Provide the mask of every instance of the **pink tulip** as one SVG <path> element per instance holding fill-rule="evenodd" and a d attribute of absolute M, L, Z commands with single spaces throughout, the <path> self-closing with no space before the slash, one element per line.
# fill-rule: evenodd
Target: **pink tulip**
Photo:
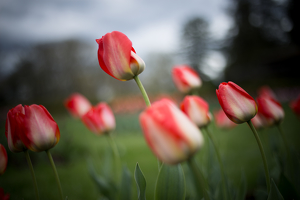
<path fill-rule="evenodd" d="M 50 149 L 54 147 L 58 142 L 60 138 L 60 132 L 57 124 L 51 115 L 44 106 L 34 104 L 29 106 L 25 105 L 24 107 L 25 113 L 20 115 L 23 119 L 22 126 L 25 134 L 20 134 L 20 138 L 28 149 L 35 152 L 45 151 Z"/>
<path fill-rule="evenodd" d="M 209 106 L 207 102 L 203 99 L 197 96 L 186 96 L 181 104 L 181 109 L 191 120 L 193 122 L 200 128 L 206 126 L 210 123 L 211 118 L 209 110 Z"/>
<path fill-rule="evenodd" d="M 200 131 L 194 123 L 182 112 L 176 106 L 173 102 L 167 99 L 163 99 L 154 103 L 144 111 L 140 114 L 140 121 L 143 132 L 147 142 L 149 146 L 155 155 L 162 161 L 168 164 L 176 164 L 188 159 L 192 155 L 203 145 L 203 137 Z"/>
<path fill-rule="evenodd" d="M 76 94 L 72 94 L 69 98 L 65 100 L 64 104 L 65 106 L 72 115 L 73 116 L 76 118 L 80 118 L 90 110 L 92 106 L 88 99 L 86 98 L 82 95 L 78 93 L 74 93 Z"/>
<path fill-rule="evenodd" d="M 102 38 L 95 40 L 99 44 L 98 53 L 98 59 L 100 67 L 108 74 L 113 77 L 119 80 L 124 81 L 133 79 L 134 77 L 143 72 L 145 68 L 145 64 L 143 60 L 137 55 L 133 47 L 132 48 L 132 43 L 125 34 L 117 31 L 113 31 L 113 32 L 105 34 Z"/>
<path fill-rule="evenodd" d="M 2 144 L 0 144 L 0 175 L 4 174 L 5 171 L 7 166 L 8 159 L 6 150 Z"/>
<path fill-rule="evenodd" d="M 294 113 L 299 117 L 300 117 L 300 96 L 299 94 L 298 98 L 290 103 L 290 106 Z"/>
<path fill-rule="evenodd" d="M 214 112 L 214 116 L 215 122 L 217 127 L 225 129 L 229 129 L 234 127 L 237 125 L 229 119 L 223 110 L 224 109 L 220 109 L 219 111 Z"/>
<path fill-rule="evenodd" d="M 83 123 L 84 123 L 89 130 L 96 134 L 100 134 L 107 133 L 115 129 L 116 123 L 115 125 L 115 120 L 114 115 L 109 106 L 105 103 L 99 103 L 99 104 L 88 111 L 82 118 Z"/>
<path fill-rule="evenodd" d="M 224 82 L 219 85 L 219 89 L 215 90 L 220 104 L 225 113 L 229 119 L 238 124 L 242 123 L 247 122 L 253 118 L 256 115 L 257 111 L 257 106 L 255 100 L 244 90 L 239 86 L 232 82 L 227 83 Z"/>
<path fill-rule="evenodd" d="M 267 119 L 272 121 L 276 124 L 280 123 L 283 119 L 284 117 L 284 111 L 281 105 L 277 100 L 267 97 L 263 96 L 259 96 L 257 99 L 258 105 L 258 109 L 261 114 Z"/>
<path fill-rule="evenodd" d="M 22 116 L 25 114 L 25 110 L 23 106 L 20 104 L 13 108 L 8 111 L 7 116 L 5 127 L 5 134 L 7 138 L 8 144 L 10 151 L 15 152 L 22 152 L 26 150 L 27 149 L 20 137 L 21 134 L 24 134 L 23 125 L 23 121 L 24 121 Z"/>
<path fill-rule="evenodd" d="M 173 80 L 175 84 L 179 91 L 186 93 L 190 91 L 195 88 L 200 88 L 202 84 L 202 82 L 197 72 L 190 67 L 186 65 L 177 65 L 179 66 L 175 66 L 172 70 L 172 74 Z"/>

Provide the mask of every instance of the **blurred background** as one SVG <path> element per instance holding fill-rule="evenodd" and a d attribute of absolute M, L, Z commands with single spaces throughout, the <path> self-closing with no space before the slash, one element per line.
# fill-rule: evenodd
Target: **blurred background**
<path fill-rule="evenodd" d="M 200 93 L 213 108 L 219 108 L 215 92 L 221 81 L 233 81 L 242 87 L 255 98 L 258 87 L 265 85 L 269 85 L 286 108 L 289 101 L 296 98 L 300 92 L 300 0 L 190 0 L 186 1 L 174 0 L 161 1 L 157 0 L 148 1 L 142 0 L 61 0 L 43 1 L 33 0 L 0 0 L 0 125 L 2 134 L 0 142 L 7 147 L 4 131 L 6 115 L 9 109 L 17 105 L 42 104 L 49 110 L 59 125 L 62 136 L 61 141 L 54 151 L 54 157 L 59 163 L 59 171 L 63 176 L 62 184 L 70 191 L 78 191 L 77 199 L 87 199 L 85 190 L 95 199 L 97 192 L 85 171 L 81 178 L 85 185 L 67 185 L 68 179 L 73 174 L 86 169 L 85 155 L 97 155 L 95 137 L 78 121 L 71 119 L 63 105 L 63 101 L 72 93 L 78 92 L 84 95 L 94 104 L 106 100 L 112 107 L 117 119 L 117 134 L 123 134 L 119 142 L 132 148 L 126 158 L 133 160 L 127 164 L 132 172 L 137 159 L 147 164 L 146 156 L 135 157 L 133 143 L 144 146 L 145 155 L 150 156 L 155 165 L 155 159 L 144 143 L 137 119 L 139 112 L 146 106 L 134 81 L 121 82 L 104 73 L 99 66 L 97 56 L 97 44 L 95 40 L 112 31 L 121 31 L 129 37 L 137 53 L 146 62 L 146 70 L 139 76 L 152 101 L 164 95 L 179 99 L 183 97 L 174 86 L 171 75 L 171 70 L 174 65 L 187 64 L 191 66 L 199 73 L 203 83 Z M 0 187 L 4 187 L 9 192 L 25 197 L 32 195 L 31 184 L 27 185 L 17 178 L 12 180 L 8 177 L 20 169 L 20 163 L 27 165 L 22 155 L 9 153 L 9 166 L 4 179 L 0 180 Z M 227 147 L 232 146 L 230 137 L 220 134 L 219 140 L 223 142 L 223 152 L 236 152 Z M 294 119 L 292 114 L 288 115 L 291 121 L 285 124 L 292 131 L 290 140 L 296 142 L 299 138 L 296 134 L 296 129 L 292 129 L 290 125 Z M 255 170 L 249 170 L 248 176 L 252 180 L 249 187 L 253 189 L 256 182 Z M 48 168 L 41 163 L 37 177 L 42 177 Z M 245 140 L 239 133 L 244 130 L 242 126 L 232 137 L 240 137 Z M 242 148 L 247 144 L 256 148 L 255 143 L 246 143 L 235 144 Z M 228 163 L 239 155 L 231 154 L 227 158 Z M 80 137 L 84 132 L 87 143 L 82 144 Z M 246 167 L 248 163 L 253 163 L 251 159 L 243 162 L 242 157 L 240 161 Z M 259 155 L 252 152 L 250 158 L 259 159 Z M 36 163 L 43 156 L 39 155 L 33 158 Z M 21 178 L 31 180 L 25 168 L 26 174 Z M 145 169 L 146 173 L 157 173 L 152 169 Z M 128 136 L 134 134 L 135 140 Z M 234 172 L 237 168 L 230 168 Z M 47 187 L 43 190 L 47 193 Z M 75 194 L 72 199 L 76 199 Z"/>
<path fill-rule="evenodd" d="M 0 98 L 1 118 L 5 118 L 7 108 L 20 103 L 25 104 L 36 103 L 40 104 L 62 106 L 61 101 L 74 92 L 79 92 L 86 96 L 94 102 L 103 101 L 111 101 L 117 97 L 139 92 L 133 80 L 124 83 L 107 76 L 99 67 L 97 57 L 97 44 L 94 39 L 100 38 L 108 32 L 116 30 L 123 32 L 132 40 L 133 46 L 146 63 L 146 70 L 139 76 L 150 94 L 177 92 L 171 79 L 170 72 L 172 67 L 177 64 L 189 64 L 198 71 L 204 82 L 202 91 L 209 91 L 213 93 L 221 81 L 233 81 L 251 91 L 262 85 L 268 85 L 277 93 L 285 93 L 279 96 L 285 101 L 299 93 L 300 39 L 299 0 L 213 0 L 209 1 L 191 0 L 187 2 L 181 1 L 141 1 L 131 0 L 127 1 L 115 0 L 70 0 L 38 1 L 34 0 L 22 1 L 1 0 L 0 5 Z M 251 83 L 251 88 L 246 87 Z"/>

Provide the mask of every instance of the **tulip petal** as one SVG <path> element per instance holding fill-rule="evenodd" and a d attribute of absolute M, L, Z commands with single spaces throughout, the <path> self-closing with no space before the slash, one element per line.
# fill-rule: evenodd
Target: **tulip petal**
<path fill-rule="evenodd" d="M 133 77 L 133 73 L 131 72 L 129 62 L 130 64 L 130 60 L 132 45 L 132 43 L 125 34 L 122 33 L 117 31 L 115 31 L 111 33 L 107 33 L 102 39 L 103 39 L 103 60 L 107 67 L 107 70 L 116 78 L 120 80 L 127 80 L 131 77 L 132 78 Z"/>
<path fill-rule="evenodd" d="M 34 105 L 29 106 L 25 106 L 25 118 L 24 122 L 25 130 L 25 140 L 22 139 L 27 147 L 31 150 L 37 152 L 47 150 L 51 148 L 57 144 L 59 140 L 60 135 L 58 127 L 56 123 L 50 114 L 43 106 L 39 106 L 34 104 Z"/>

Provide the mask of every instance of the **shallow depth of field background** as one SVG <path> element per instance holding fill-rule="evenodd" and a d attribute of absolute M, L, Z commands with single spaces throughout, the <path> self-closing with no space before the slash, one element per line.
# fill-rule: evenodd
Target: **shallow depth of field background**
<path fill-rule="evenodd" d="M 51 150 L 58 169 L 64 193 L 70 200 L 97 199 L 100 195 L 88 173 L 88 163 L 92 162 L 100 175 L 105 150 L 108 145 L 105 137 L 93 135 L 79 120 L 73 119 L 63 106 L 63 100 L 76 91 L 86 96 L 94 105 L 104 100 L 111 106 L 116 117 L 117 127 L 113 134 L 121 154 L 122 163 L 132 172 L 138 161 L 147 181 L 147 199 L 153 199 L 154 187 L 158 171 L 156 159 L 145 142 L 138 120 L 139 113 L 146 107 L 134 81 L 121 82 L 104 73 L 98 65 L 96 39 L 109 32 L 116 30 L 123 32 L 130 38 L 137 53 L 146 62 L 146 68 L 140 78 L 152 101 L 164 97 L 170 97 L 180 102 L 184 97 L 175 87 L 171 77 L 171 69 L 176 64 L 188 64 L 200 74 L 203 84 L 199 91 L 200 96 L 209 102 L 211 112 L 220 108 L 214 91 L 222 81 L 233 81 L 242 87 L 255 98 L 259 87 L 269 85 L 283 105 L 286 115 L 282 125 L 289 143 L 299 157 L 300 151 L 300 122 L 289 108 L 289 102 L 300 94 L 299 68 L 300 64 L 300 15 L 299 0 L 247 0 L 181 1 L 164 2 L 158 1 L 145 2 L 132 0 L 125 5 L 119 0 L 83 1 L 53 1 L 45 3 L 33 0 L 27 2 L 3 0 L 0 4 L 0 134 L 0 143 L 6 147 L 8 154 L 8 166 L 6 172 L 0 178 L 0 186 L 7 193 L 11 193 L 11 200 L 34 199 L 34 193 L 30 174 L 24 155 L 9 152 L 4 134 L 6 115 L 9 109 L 17 105 L 42 104 L 48 109 L 58 124 L 61 132 L 61 139 L 56 147 Z M 238 185 L 243 172 L 246 176 L 248 196 L 250 200 L 265 184 L 261 157 L 254 137 L 246 124 L 239 125 L 231 130 L 219 130 L 213 123 L 209 127 L 217 140 L 226 171 L 233 185 Z M 56 199 L 58 192 L 52 170 L 44 152 L 36 153 L 30 152 L 40 191 L 41 199 Z M 267 155 L 271 176 L 277 177 L 278 172 L 276 157 L 274 153 L 281 149 L 283 144 L 277 128 L 271 128 L 259 131 Z M 206 139 L 204 147 L 197 155 L 197 159 L 208 178 L 215 178 L 218 167 L 213 150 Z M 136 199 L 136 187 L 133 179 L 132 183 L 133 199 Z"/>

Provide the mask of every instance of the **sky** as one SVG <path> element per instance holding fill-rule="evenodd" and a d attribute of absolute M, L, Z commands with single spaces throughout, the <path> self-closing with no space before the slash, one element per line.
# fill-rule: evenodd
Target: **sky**
<path fill-rule="evenodd" d="M 0 42 L 6 46 L 17 44 L 33 44 L 43 42 L 59 41 L 69 39 L 81 39 L 89 43 L 97 45 L 95 39 L 100 38 L 108 32 L 117 30 L 122 32 L 127 35 L 132 42 L 135 49 L 142 58 L 151 52 L 173 52 L 179 49 L 180 32 L 183 24 L 193 17 L 204 17 L 210 24 L 210 28 L 211 36 L 216 39 L 220 39 L 224 36 L 231 25 L 231 21 L 225 10 L 228 8 L 229 0 L 138 0 L 53 0 L 49 1 L 33 0 L 0 0 Z M 214 52 L 209 57 L 216 59 L 221 57 Z M 211 59 L 207 63 L 212 63 Z"/>

